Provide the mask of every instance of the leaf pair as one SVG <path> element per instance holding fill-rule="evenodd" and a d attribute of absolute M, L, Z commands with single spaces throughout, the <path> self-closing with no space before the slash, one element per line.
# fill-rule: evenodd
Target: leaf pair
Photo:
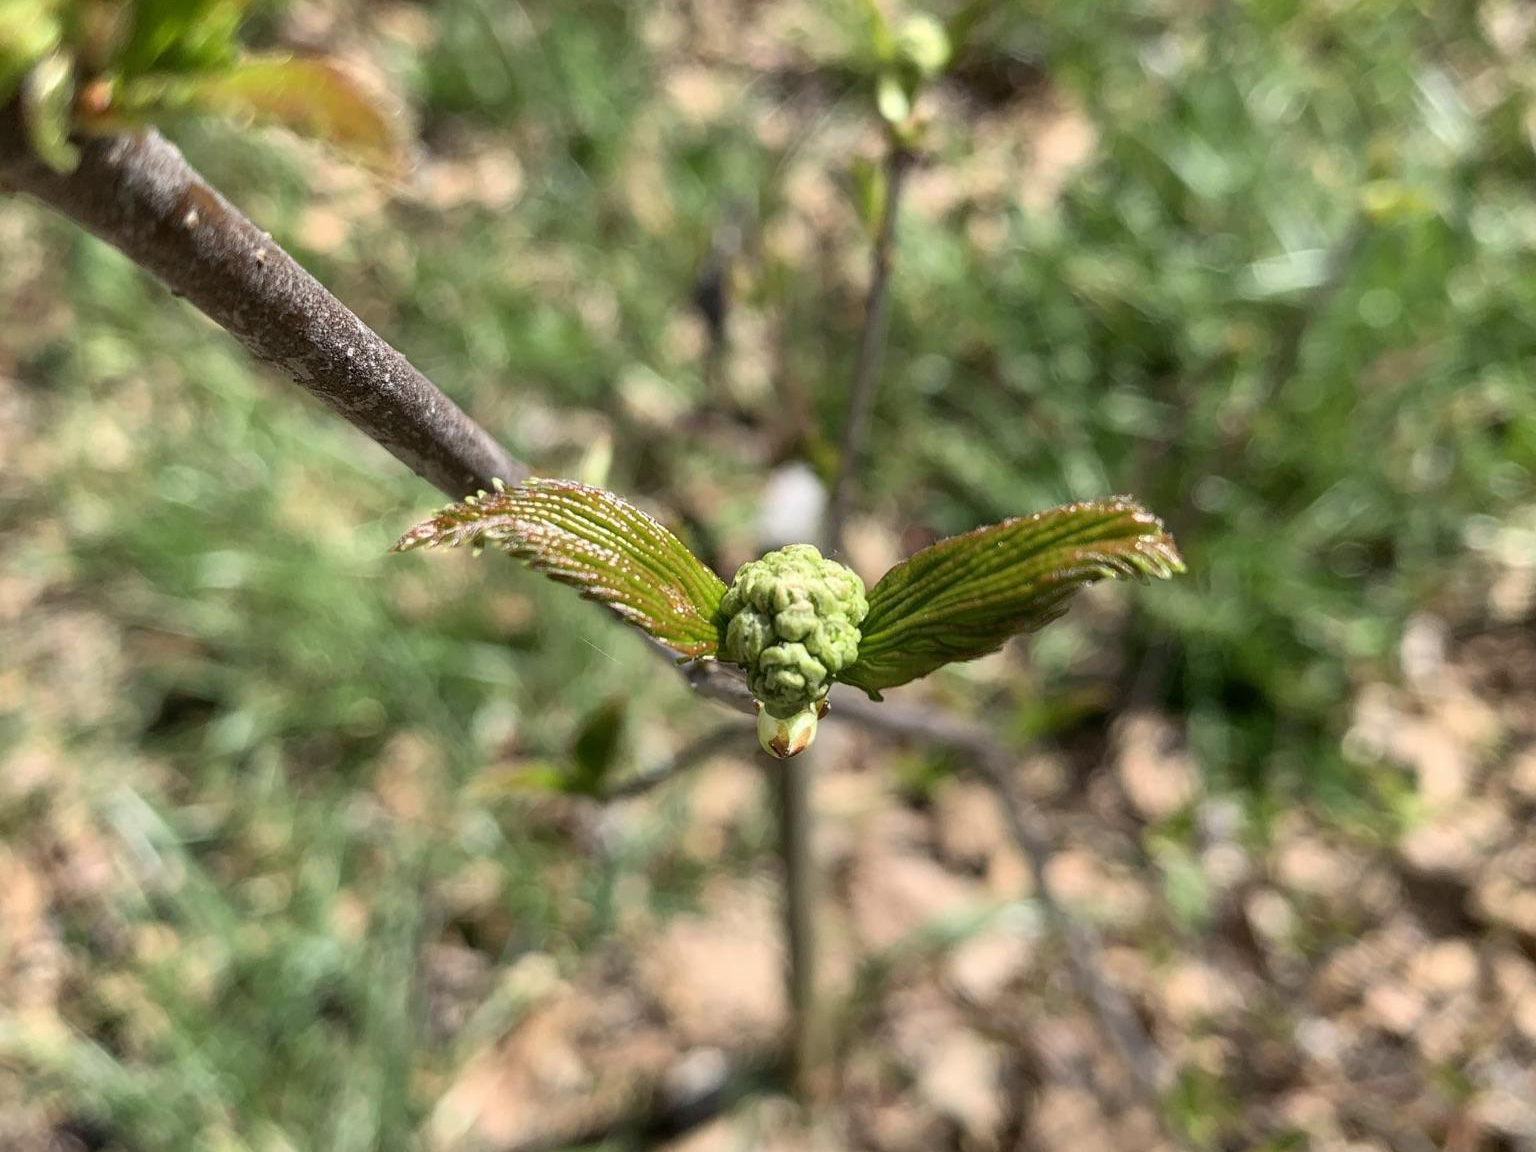
<path fill-rule="evenodd" d="M 1126 496 L 1069 505 L 1002 522 L 944 540 L 895 565 L 871 590 L 856 661 L 835 677 L 880 698 L 880 691 L 923 676 L 946 663 L 976 658 L 998 649 L 1011 635 L 1039 628 L 1065 611 L 1066 601 L 1076 589 L 1103 578 L 1167 577 L 1184 569 L 1175 544 L 1157 518 Z M 686 659 L 712 657 L 719 652 L 723 582 L 656 520 L 606 490 L 563 480 L 535 479 L 457 503 L 408 531 L 394 547 L 397 552 L 425 546 L 495 544 L 606 607 Z"/>

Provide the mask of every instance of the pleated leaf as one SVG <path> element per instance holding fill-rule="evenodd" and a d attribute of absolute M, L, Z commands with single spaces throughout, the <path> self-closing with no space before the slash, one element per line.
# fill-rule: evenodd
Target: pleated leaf
<path fill-rule="evenodd" d="M 1161 522 L 1129 497 L 1117 497 L 1065 506 L 996 524 L 938 542 L 893 567 L 871 591 L 857 661 L 837 677 L 878 699 L 880 691 L 927 674 L 946 663 L 975 658 L 997 650 L 1011 635 L 1040 628 L 1065 611 L 1067 599 L 1081 586 L 1103 578 L 1166 577 L 1183 570 L 1183 561 Z"/>
<path fill-rule="evenodd" d="M 456 503 L 404 534 L 393 550 L 406 551 L 425 546 L 494 545 L 527 562 L 537 571 L 577 589 L 584 597 L 604 605 L 624 621 L 647 632 L 684 658 L 713 655 L 718 645 L 717 611 L 726 586 L 674 535 L 647 514 L 608 491 L 567 480 L 531 479 L 509 488 Z"/>

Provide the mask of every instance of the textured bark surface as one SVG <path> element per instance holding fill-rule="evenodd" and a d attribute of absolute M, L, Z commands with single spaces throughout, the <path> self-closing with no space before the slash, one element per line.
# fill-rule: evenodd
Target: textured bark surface
<path fill-rule="evenodd" d="M 15 102 L 0 108 L 0 189 L 32 195 L 124 253 L 235 336 L 256 357 L 274 365 L 450 497 L 457 498 L 492 485 L 493 478 L 514 482 L 530 472 L 413 366 L 196 173 L 172 144 L 153 131 L 85 141 L 80 166 L 70 174 L 55 173 L 35 158 L 27 144 Z"/>

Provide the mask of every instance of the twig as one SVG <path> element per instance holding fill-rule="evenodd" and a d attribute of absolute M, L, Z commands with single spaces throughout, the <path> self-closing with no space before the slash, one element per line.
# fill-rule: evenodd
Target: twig
<path fill-rule="evenodd" d="M 232 334 L 255 356 L 276 366 L 452 499 L 531 472 L 297 263 L 287 252 L 207 184 L 188 164 L 176 148 L 154 131 L 82 141 L 80 165 L 70 174 L 58 174 L 41 163 L 28 146 L 17 102 L 0 105 L 0 189 L 28 194 L 114 246 Z M 755 707 L 739 675 L 710 659 L 677 665 L 675 654 L 658 643 L 651 645 L 701 695 L 750 715 Z"/>
<path fill-rule="evenodd" d="M 688 661 L 678 666 L 688 686 L 702 697 L 713 700 L 741 713 L 755 716 L 756 704 L 746 683 L 745 675 L 737 666 L 723 663 L 710 657 Z M 651 640 L 651 645 L 658 655 L 676 665 L 676 655 L 658 641 Z"/>
<path fill-rule="evenodd" d="M 609 788 L 603 795 L 603 801 L 610 802 L 633 798 L 643 794 L 676 777 L 689 769 L 734 746 L 747 747 L 752 733 L 738 721 L 732 720 L 713 728 L 665 759 L 640 771 Z"/>
<path fill-rule="evenodd" d="M 867 438 L 879 370 L 889 324 L 889 285 L 901 194 L 912 157 L 904 147 L 892 142 L 885 166 L 885 198 L 871 258 L 871 276 L 866 300 L 865 323 L 838 459 L 838 468 L 828 508 L 825 536 L 828 547 L 836 554 L 842 551 L 844 531 Z"/>
<path fill-rule="evenodd" d="M 815 766 L 811 752 L 781 761 L 761 756 L 773 795 L 778 822 L 778 852 L 783 869 L 786 982 L 790 1012 L 790 1033 L 787 1047 L 789 1082 L 803 1105 L 811 1099 L 811 1081 L 823 1051 L 818 999 L 816 910 L 819 887 L 811 841 L 813 823 L 810 783 Z"/>
<path fill-rule="evenodd" d="M 1102 973 L 1096 932 L 1070 915 L 1055 895 L 1048 873 L 1052 852 L 1048 837 L 1038 828 L 1034 814 L 1014 784 L 1013 769 L 1017 758 L 985 728 L 937 711 L 903 707 L 894 703 L 876 704 L 851 692 L 837 694 L 828 718 L 846 719 L 880 733 L 928 741 L 971 753 L 998 799 L 1011 833 L 1027 860 L 1042 911 L 1066 943 L 1073 980 L 1121 1057 L 1145 1103 L 1160 1115 L 1160 1099 L 1171 1083 L 1171 1070 L 1148 1039 L 1129 1002 Z"/>
<path fill-rule="evenodd" d="M 511 482 L 529 475 L 529 468 L 507 451 L 262 231 L 199 176 L 175 147 L 154 131 L 83 141 L 78 169 L 62 175 L 40 163 L 27 145 L 17 101 L 0 106 L 0 186 L 31 195 L 115 247 L 229 331 L 255 356 L 277 367 L 424 478 L 455 499 L 491 485 L 494 478 Z"/>

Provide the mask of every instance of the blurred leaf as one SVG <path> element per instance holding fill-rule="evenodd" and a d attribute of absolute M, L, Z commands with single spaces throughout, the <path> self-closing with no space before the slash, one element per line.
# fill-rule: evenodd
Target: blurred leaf
<path fill-rule="evenodd" d="M 566 480 L 532 479 L 510 488 L 455 504 L 409 531 L 394 545 L 397 552 L 425 546 L 493 543 L 555 580 L 577 588 L 583 596 L 606 606 L 626 622 L 644 630 L 677 653 L 690 658 L 712 655 L 718 646 L 718 627 L 714 619 L 726 587 L 678 538 L 645 513 L 605 490 Z"/>
<path fill-rule="evenodd" d="M 902 59 L 909 64 L 923 80 L 930 80 L 940 74 L 951 59 L 951 44 L 945 25 L 927 13 L 917 13 L 908 17 L 902 24 L 897 35 L 897 46 Z"/>
<path fill-rule="evenodd" d="M 591 486 L 600 487 L 607 483 L 613 460 L 613 436 L 605 429 L 594 435 L 573 468 L 574 478 Z"/>
<path fill-rule="evenodd" d="M 72 60 L 64 52 L 56 52 L 37 64 L 26 77 L 23 86 L 23 115 L 29 142 L 39 158 L 52 169 L 62 173 L 73 171 L 79 161 L 79 153 L 69 139 L 74 92 Z"/>
<path fill-rule="evenodd" d="M 892 71 L 883 71 L 877 79 L 876 101 L 878 110 L 883 119 L 894 125 L 905 121 L 911 113 L 911 100 L 909 94 L 898 75 Z"/>
<path fill-rule="evenodd" d="M 893 567 L 871 591 L 856 663 L 837 677 L 879 698 L 879 690 L 907 682 L 952 661 L 972 659 L 998 649 L 1014 633 L 1039 628 L 1064 612 L 1066 599 L 1081 586 L 1103 578 L 1166 577 L 1183 570 L 1183 562 L 1160 521 L 1128 497 L 1069 505 L 986 527 L 936 543 Z"/>
<path fill-rule="evenodd" d="M 132 118 L 150 118 L 166 112 L 186 112 L 248 118 L 256 123 L 284 127 L 300 135 L 332 144 L 374 167 L 394 171 L 401 167 L 401 147 L 397 125 L 387 111 L 344 72 L 327 60 L 254 57 L 205 74 L 188 76 L 148 75 L 124 82 L 119 95 L 120 112 Z"/>
<path fill-rule="evenodd" d="M 953 14 L 944 26 L 945 36 L 952 53 L 957 55 L 967 46 L 967 42 L 981 20 L 990 14 L 997 0 L 970 0 Z"/>
<path fill-rule="evenodd" d="M 1433 196 L 1424 189 L 1395 180 L 1384 179 L 1369 182 L 1361 189 L 1361 205 L 1364 212 L 1372 221 L 1384 224 L 1416 222 L 1433 216 L 1437 209 Z"/>
<path fill-rule="evenodd" d="M 67 39 L 77 59 L 80 75 L 97 79 L 103 74 L 120 70 L 118 64 L 134 22 L 137 6 L 116 0 L 72 0 L 64 10 L 68 18 Z"/>
<path fill-rule="evenodd" d="M 600 794 L 615 765 L 624 735 L 627 700 L 623 697 L 614 697 L 592 711 L 585 720 L 572 745 L 572 770 L 566 777 L 565 790 L 583 795 L 596 796 Z"/>
<path fill-rule="evenodd" d="M 0 102 L 7 100 L 29 70 L 59 45 L 61 30 L 55 0 L 0 0 Z"/>
<path fill-rule="evenodd" d="M 558 764 L 542 760 L 527 760 L 508 766 L 496 766 L 482 771 L 467 785 L 466 794 L 470 800 L 480 803 L 490 803 L 523 796 L 530 792 L 562 793 L 567 791 L 568 773 Z"/>
<path fill-rule="evenodd" d="M 890 62 L 895 56 L 895 42 L 883 12 L 877 0 L 857 0 L 865 16 L 869 45 L 876 60 L 883 62 Z"/>
<path fill-rule="evenodd" d="M 1016 743 L 1024 743 L 1060 734 L 1094 717 L 1101 717 L 1110 710 L 1114 702 L 1110 687 L 1102 684 L 1087 684 L 1041 695 L 1032 694 L 1017 709 L 1009 725 L 1009 734 Z"/>

